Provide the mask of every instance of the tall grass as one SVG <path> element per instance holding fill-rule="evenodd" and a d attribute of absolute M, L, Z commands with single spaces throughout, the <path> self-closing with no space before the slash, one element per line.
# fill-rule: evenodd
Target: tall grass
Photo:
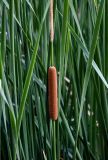
<path fill-rule="evenodd" d="M 54 41 L 52 42 L 50 38 L 50 21 L 49 17 L 50 5 L 50 0 L 15 0 L 1 0 L 0 3 L 0 137 L 0 149 L 1 159 L 6 160 L 33 160 L 37 159 L 46 160 L 61 159 L 68 160 L 72 159 L 87 160 L 107 160 L 108 158 L 108 76 L 108 4 L 108 0 L 58 0 L 54 0 Z M 59 111 L 57 121 L 53 123 L 49 118 L 47 92 L 47 70 L 50 65 L 56 66 L 58 78 L 58 107 Z"/>

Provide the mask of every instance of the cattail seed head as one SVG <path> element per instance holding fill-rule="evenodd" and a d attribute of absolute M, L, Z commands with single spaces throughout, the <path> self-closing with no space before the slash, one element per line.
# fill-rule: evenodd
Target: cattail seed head
<path fill-rule="evenodd" d="M 53 17 L 53 0 L 50 0 L 50 38 L 51 42 L 53 42 L 54 36 L 54 30 Z"/>
<path fill-rule="evenodd" d="M 57 97 L 57 76 L 56 69 L 53 65 L 52 67 L 49 67 L 48 72 L 48 95 L 49 109 L 49 113 L 50 119 L 55 120 L 57 120 L 58 116 L 58 112 Z"/>

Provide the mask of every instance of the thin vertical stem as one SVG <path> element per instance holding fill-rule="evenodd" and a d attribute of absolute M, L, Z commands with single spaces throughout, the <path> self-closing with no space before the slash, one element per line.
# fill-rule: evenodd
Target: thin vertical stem
<path fill-rule="evenodd" d="M 56 138 L 55 125 L 55 121 L 53 121 L 53 160 L 56 160 Z"/>
<path fill-rule="evenodd" d="M 54 62 L 53 57 L 53 42 L 51 42 L 51 65 L 52 67 Z"/>
<path fill-rule="evenodd" d="M 17 112 L 17 98 L 16 85 L 16 81 L 15 66 L 15 59 L 14 44 L 14 0 L 10 0 L 10 40 L 11 46 L 12 60 L 13 74 L 13 80 L 14 84 L 13 82 L 14 90 L 14 95 L 16 110 L 16 114 Z"/>
<path fill-rule="evenodd" d="M 15 66 L 15 59 L 14 44 L 14 0 L 10 0 L 10 43 L 11 47 L 12 61 L 13 75 L 13 81 L 14 95 L 16 109 L 16 113 L 18 113 L 17 108 L 17 96 L 16 85 L 16 81 Z M 13 156 L 15 160 L 16 158 L 15 150 L 16 150 L 15 138 L 13 136 L 13 145 L 14 143 Z M 16 135 L 15 136 L 16 138 Z"/>
<path fill-rule="evenodd" d="M 53 47 L 54 33 L 54 26 L 53 22 L 54 24 L 53 19 L 53 0 L 50 0 L 50 35 L 51 49 L 51 61 L 50 62 L 52 66 L 54 62 L 53 61 Z"/>

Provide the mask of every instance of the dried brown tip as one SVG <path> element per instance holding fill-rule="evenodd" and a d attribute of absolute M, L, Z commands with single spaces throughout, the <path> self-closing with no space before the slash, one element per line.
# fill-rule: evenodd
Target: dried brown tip
<path fill-rule="evenodd" d="M 58 116 L 58 112 L 57 97 L 57 76 L 56 69 L 53 65 L 52 67 L 49 67 L 48 72 L 48 95 L 49 109 L 49 115 L 52 120 L 57 120 Z"/>
<path fill-rule="evenodd" d="M 54 36 L 54 30 L 53 17 L 53 0 L 50 0 L 50 38 L 51 42 L 53 42 Z"/>

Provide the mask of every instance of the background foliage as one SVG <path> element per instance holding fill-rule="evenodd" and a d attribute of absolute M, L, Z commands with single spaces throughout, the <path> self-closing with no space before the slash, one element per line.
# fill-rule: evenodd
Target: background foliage
<path fill-rule="evenodd" d="M 56 66 L 58 73 L 58 98 L 59 116 L 56 122 L 56 140 L 57 160 L 61 158 L 65 160 L 75 159 L 86 160 L 104 160 L 108 159 L 108 77 L 108 1 L 106 0 L 54 0 L 54 65 Z M 33 159 L 49 160 L 53 160 L 52 139 L 52 123 L 48 116 L 47 89 L 47 69 L 50 64 L 50 53 L 51 48 L 49 32 L 49 0 L 1 0 L 0 3 L 0 127 L 1 139 L 0 143 L 1 157 L 2 160 L 35 160 Z"/>

